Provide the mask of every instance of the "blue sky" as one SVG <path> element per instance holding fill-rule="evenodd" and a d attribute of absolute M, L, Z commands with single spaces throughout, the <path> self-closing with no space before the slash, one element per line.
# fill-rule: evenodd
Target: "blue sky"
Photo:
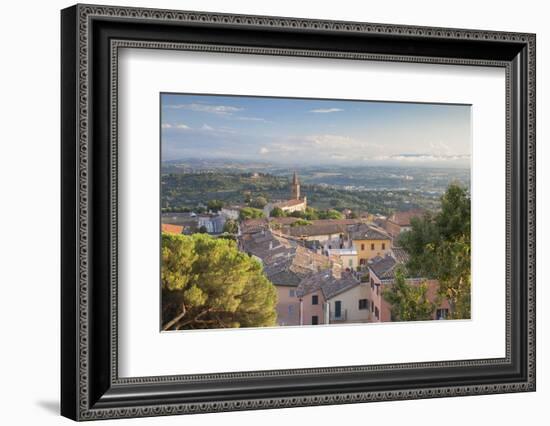
<path fill-rule="evenodd" d="M 161 140 L 163 161 L 193 158 L 218 158 L 261 161 L 285 165 L 389 165 L 447 167 L 470 167 L 470 106 L 433 104 L 254 97 L 171 94 L 161 94 Z"/>

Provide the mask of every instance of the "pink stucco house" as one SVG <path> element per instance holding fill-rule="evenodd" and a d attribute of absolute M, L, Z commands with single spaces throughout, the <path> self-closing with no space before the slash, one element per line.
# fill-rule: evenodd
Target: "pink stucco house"
<path fill-rule="evenodd" d="M 298 294 L 302 303 L 303 324 L 331 324 L 368 322 L 368 313 L 366 306 L 368 287 L 367 283 L 362 283 L 352 271 L 342 271 L 340 265 L 333 264 L 332 269 L 309 275 L 298 285 Z"/>

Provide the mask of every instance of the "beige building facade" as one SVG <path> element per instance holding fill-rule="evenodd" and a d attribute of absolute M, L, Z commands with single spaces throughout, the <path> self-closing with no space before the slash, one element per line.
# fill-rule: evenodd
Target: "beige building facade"
<path fill-rule="evenodd" d="M 344 323 L 358 323 L 367 322 L 369 319 L 369 311 L 367 307 L 368 295 L 368 283 L 360 283 L 360 284 L 334 295 L 328 299 L 330 322 L 331 324 Z"/>

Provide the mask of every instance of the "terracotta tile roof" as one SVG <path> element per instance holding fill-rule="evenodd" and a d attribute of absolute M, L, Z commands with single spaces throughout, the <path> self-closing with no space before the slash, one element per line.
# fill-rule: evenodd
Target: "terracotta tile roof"
<path fill-rule="evenodd" d="M 288 285 L 297 286 L 303 277 L 311 273 L 329 267 L 329 261 L 327 257 L 316 253 L 296 243 L 296 242 L 275 234 L 268 230 L 263 230 L 258 232 L 240 235 L 240 245 L 242 250 L 261 259 L 266 276 L 276 285 Z"/>
<path fill-rule="evenodd" d="M 316 291 L 320 289 L 322 292 L 325 299 L 329 299 L 335 296 L 359 285 L 360 281 L 355 278 L 351 273 L 343 272 L 340 277 L 335 277 L 330 270 L 325 270 L 320 272 L 311 274 L 302 280 L 297 289 L 297 293 L 300 297 Z"/>
<path fill-rule="evenodd" d="M 387 280 L 395 278 L 395 268 L 398 263 L 393 256 L 387 255 L 383 257 L 378 256 L 372 259 L 372 262 L 367 267 L 381 280 Z"/>
<path fill-rule="evenodd" d="M 398 212 L 395 213 L 387 220 L 393 223 L 400 226 L 411 226 L 410 220 L 415 217 L 421 218 L 425 212 L 419 209 L 415 209 L 413 210 Z"/>
<path fill-rule="evenodd" d="M 347 272 L 343 272 L 340 279 L 333 278 L 327 282 L 322 285 L 322 289 L 325 299 L 329 299 L 359 285 L 360 281 L 355 278 L 354 276 Z"/>
<path fill-rule="evenodd" d="M 304 200 L 298 199 L 292 199 L 294 200 L 281 201 L 283 202 L 276 203 L 272 206 L 282 208 L 290 207 L 303 204 L 304 202 Z"/>
<path fill-rule="evenodd" d="M 319 254 L 300 245 L 296 246 L 296 252 L 293 261 L 293 269 L 300 273 L 308 273 L 312 271 L 317 271 L 328 268 L 330 266 L 330 262 L 327 256 Z"/>
<path fill-rule="evenodd" d="M 308 236 L 307 237 L 313 236 L 330 235 L 334 234 L 347 233 L 348 229 L 346 225 L 335 223 L 327 223 L 317 224 L 313 223 L 309 225 L 290 227 L 286 228 L 283 232 L 291 236 L 296 237 Z"/>
<path fill-rule="evenodd" d="M 273 218 L 270 218 L 269 220 L 270 224 L 275 223 L 283 225 L 289 225 L 297 221 L 300 218 L 290 217 L 277 217 Z"/>
<path fill-rule="evenodd" d="M 352 225 L 361 223 L 364 221 L 361 219 L 321 219 L 317 220 L 310 221 L 315 225 L 331 224 L 346 225 Z"/>
<path fill-rule="evenodd" d="M 263 229 L 267 229 L 275 224 L 286 226 L 291 224 L 300 219 L 291 217 L 290 217 L 282 217 L 278 218 L 264 218 L 248 219 L 241 221 L 241 232 L 248 233 L 252 233 L 260 231 Z"/>
<path fill-rule="evenodd" d="M 285 261 L 278 262 L 264 266 L 264 272 L 270 281 L 275 285 L 298 286 L 303 277 L 302 275 L 296 272 L 291 270 L 292 262 L 289 258 Z"/>
<path fill-rule="evenodd" d="M 407 263 L 409 260 L 409 256 L 408 252 L 404 249 L 400 247 L 396 247 L 394 246 L 391 251 L 392 255 L 396 260 L 399 263 Z"/>
<path fill-rule="evenodd" d="M 297 237 L 306 236 L 310 237 L 311 236 L 330 235 L 342 233 L 347 234 L 349 226 L 362 223 L 361 219 L 322 219 L 320 220 L 312 220 L 310 225 L 291 227 L 285 228 L 283 232 L 291 236 Z"/>
<path fill-rule="evenodd" d="M 372 225 L 360 224 L 350 228 L 350 232 L 352 240 L 388 240 L 392 238 L 382 229 Z"/>
<path fill-rule="evenodd" d="M 240 225 L 242 233 L 254 233 L 262 230 L 268 228 L 268 219 L 264 218 L 257 219 L 249 219 L 241 221 Z"/>
<path fill-rule="evenodd" d="M 280 257 L 289 257 L 294 255 L 296 243 L 292 241 L 282 238 L 278 238 L 269 230 L 262 229 L 261 231 L 242 234 L 239 240 L 242 250 L 261 259 L 264 264 L 268 264 Z"/>
<path fill-rule="evenodd" d="M 374 224 L 378 226 L 378 227 L 385 228 L 385 227 L 387 220 L 386 218 L 376 217 L 374 220 Z"/>
<path fill-rule="evenodd" d="M 165 233 L 176 234 L 182 234 L 184 229 L 184 226 L 177 225 L 171 224 L 167 224 L 163 223 L 162 225 L 161 223 L 161 231 Z"/>
<path fill-rule="evenodd" d="M 395 277 L 395 270 L 397 266 L 402 265 L 403 267 L 408 260 L 408 252 L 407 254 L 403 248 L 394 248 L 391 253 L 389 253 L 382 257 L 378 256 L 372 259 L 368 264 L 368 269 L 372 272 L 381 280 L 393 280 Z M 415 279 L 420 278 L 407 275 L 406 279 Z"/>

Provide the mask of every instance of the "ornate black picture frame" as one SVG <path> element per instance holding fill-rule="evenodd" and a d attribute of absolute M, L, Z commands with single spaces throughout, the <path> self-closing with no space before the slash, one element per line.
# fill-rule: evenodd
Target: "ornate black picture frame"
<path fill-rule="evenodd" d="M 61 11 L 62 87 L 62 267 L 61 300 L 62 339 L 61 414 L 75 420 L 84 420 L 287 407 L 529 391 L 535 391 L 535 34 L 531 34 L 347 22 L 84 5 L 76 5 Z M 374 365 L 178 376 L 122 378 L 118 377 L 117 329 L 117 52 L 120 47 L 171 49 L 363 60 L 494 66 L 506 69 L 507 206 L 506 219 L 506 354 L 505 358 L 405 364 Z"/>

